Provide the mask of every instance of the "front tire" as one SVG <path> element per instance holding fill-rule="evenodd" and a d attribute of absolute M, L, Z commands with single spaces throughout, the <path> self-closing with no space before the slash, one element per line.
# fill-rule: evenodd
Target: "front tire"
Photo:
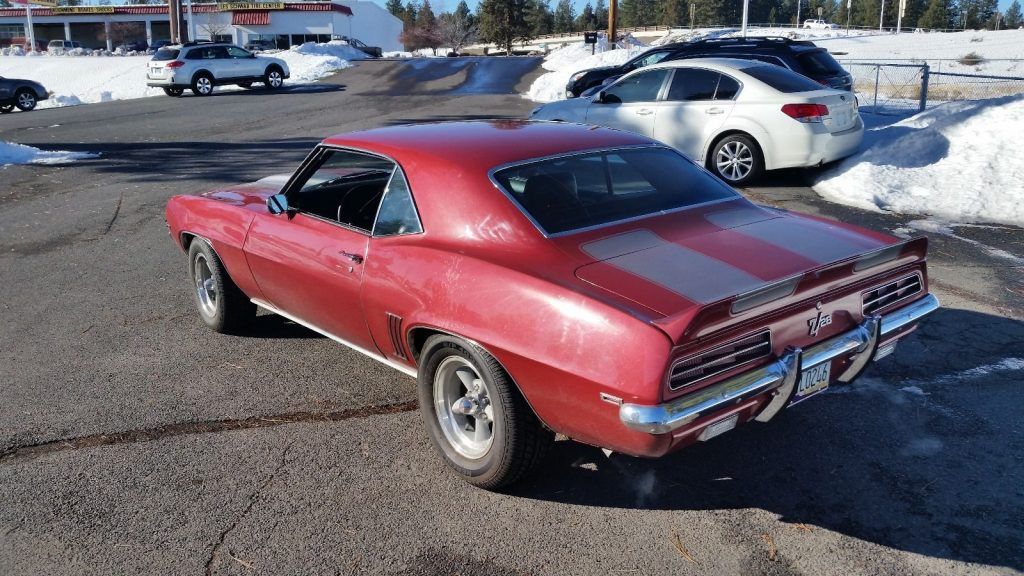
<path fill-rule="evenodd" d="M 745 186 L 759 178 L 764 171 L 764 162 L 762 153 L 756 142 L 750 137 L 744 134 L 731 134 L 717 141 L 711 150 L 708 162 L 708 168 L 727 183 L 733 186 Z"/>
<path fill-rule="evenodd" d="M 208 96 L 212 94 L 214 87 L 214 82 L 212 77 L 207 73 L 199 73 L 194 78 L 191 87 L 192 92 L 197 96 Z"/>
<path fill-rule="evenodd" d="M 36 106 L 38 101 L 36 94 L 32 91 L 27 89 L 22 89 L 15 93 L 15 105 L 19 110 L 27 112 L 33 110 Z"/>
<path fill-rule="evenodd" d="M 272 66 L 267 69 L 264 79 L 264 83 L 267 88 L 273 90 L 279 89 L 283 86 L 284 80 L 283 72 L 277 66 Z"/>
<path fill-rule="evenodd" d="M 228 275 L 216 253 L 206 241 L 196 238 L 191 243 L 188 251 L 189 275 L 192 282 L 194 299 L 201 318 L 208 327 L 218 333 L 237 333 L 247 326 L 255 316 L 256 308 Z"/>
<path fill-rule="evenodd" d="M 183 95 L 184 89 L 176 87 L 164 87 L 163 90 L 167 96 L 174 97 L 179 97 Z"/>
<path fill-rule="evenodd" d="M 418 385 L 420 407 L 431 442 L 450 468 L 470 484 L 487 489 L 498 489 L 519 481 L 539 466 L 553 441 L 555 435 L 544 428 L 501 365 L 486 352 L 477 346 L 448 335 L 434 335 L 425 343 Z"/>

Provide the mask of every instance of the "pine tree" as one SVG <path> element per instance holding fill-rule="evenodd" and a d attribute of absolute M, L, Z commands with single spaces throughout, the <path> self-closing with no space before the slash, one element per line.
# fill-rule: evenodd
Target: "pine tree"
<path fill-rule="evenodd" d="M 554 31 L 557 33 L 573 31 L 575 16 L 574 9 L 570 0 L 559 0 L 554 13 Z"/>
<path fill-rule="evenodd" d="M 589 0 L 588 0 L 580 14 L 576 20 L 576 29 L 582 31 L 591 31 L 597 29 L 597 21 L 593 7 Z"/>
<path fill-rule="evenodd" d="M 512 46 L 516 41 L 529 40 L 533 35 L 527 23 L 527 2 L 523 0 L 483 0 L 479 6 L 478 12 L 481 38 L 485 41 L 493 42 L 511 56 Z"/>
<path fill-rule="evenodd" d="M 453 13 L 458 17 L 463 19 L 472 25 L 476 24 L 475 23 L 475 17 L 470 10 L 466 1 L 467 0 L 460 0 L 460 1 Z"/>
<path fill-rule="evenodd" d="M 526 27 L 529 31 L 531 36 L 535 37 L 553 33 L 554 19 L 549 6 L 546 0 L 528 0 L 525 10 Z"/>
<path fill-rule="evenodd" d="M 922 27 L 932 29 L 937 29 L 948 28 L 950 24 L 950 15 L 948 11 L 948 0 L 929 0 L 928 5 L 918 24 Z"/>
<path fill-rule="evenodd" d="M 415 21 L 417 27 L 423 30 L 431 30 L 436 29 L 437 24 L 436 17 L 432 10 L 429 0 L 423 0 L 423 1 L 418 11 Z"/>
<path fill-rule="evenodd" d="M 402 19 L 406 30 L 413 28 L 415 25 L 417 17 L 417 6 L 410 0 L 409 0 L 405 6 L 403 13 Z"/>
<path fill-rule="evenodd" d="M 1014 0 L 1006 11 L 1004 18 L 1004 24 L 1007 29 L 1019 28 L 1024 20 L 1022 16 L 1021 6 L 1019 0 Z"/>
<path fill-rule="evenodd" d="M 596 0 L 595 11 L 595 16 L 598 29 L 608 29 L 608 11 L 606 3 L 606 0 Z"/>
<path fill-rule="evenodd" d="M 661 25 L 672 26 L 682 25 L 688 17 L 685 0 L 662 0 L 661 7 L 661 12 L 658 23 Z"/>
<path fill-rule="evenodd" d="M 401 19 L 403 18 L 404 8 L 402 4 L 401 0 L 387 0 L 385 7 L 391 14 Z"/>

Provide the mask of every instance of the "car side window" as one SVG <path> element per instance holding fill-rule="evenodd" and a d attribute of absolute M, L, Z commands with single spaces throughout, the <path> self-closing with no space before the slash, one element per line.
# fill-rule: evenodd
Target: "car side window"
<path fill-rule="evenodd" d="M 230 57 L 237 59 L 246 59 L 252 55 L 247 51 L 237 47 L 231 46 L 226 48 Z"/>
<path fill-rule="evenodd" d="M 331 221 L 369 233 L 373 228 L 374 222 L 388 183 L 396 167 L 395 162 L 376 156 L 354 151 L 324 148 L 289 188 L 287 194 L 289 204 L 301 212 Z"/>
<path fill-rule="evenodd" d="M 373 230 L 373 236 L 384 236 L 421 233 L 422 228 L 407 181 L 401 168 L 396 167 L 381 202 Z"/>
<path fill-rule="evenodd" d="M 192 60 L 207 60 L 216 58 L 215 54 L 211 48 L 194 48 L 188 52 L 185 59 Z"/>
<path fill-rule="evenodd" d="M 222 46 L 217 46 L 209 49 L 212 53 L 214 59 L 226 59 L 230 58 L 229 54 L 226 48 Z"/>
<path fill-rule="evenodd" d="M 714 100 L 720 76 L 719 72 L 697 68 L 679 68 L 675 70 L 667 99 L 674 101 L 697 101 Z"/>
<path fill-rule="evenodd" d="M 740 85 L 738 81 L 729 76 L 722 74 L 720 78 L 717 90 L 715 96 L 715 100 L 730 100 L 735 99 L 740 89 Z"/>
<path fill-rule="evenodd" d="M 624 79 L 604 90 L 604 103 L 620 103 L 651 102 L 656 101 L 665 79 L 668 75 L 669 69 L 660 69 L 634 74 Z"/>

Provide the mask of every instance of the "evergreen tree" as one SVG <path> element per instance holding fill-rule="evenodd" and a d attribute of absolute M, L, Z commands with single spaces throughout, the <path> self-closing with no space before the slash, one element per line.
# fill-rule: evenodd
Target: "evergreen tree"
<path fill-rule="evenodd" d="M 1021 6 L 1019 0 L 1014 0 L 1007 10 L 1004 16 L 1004 24 L 1006 28 L 1011 29 L 1019 28 L 1024 22 L 1024 18 L 1022 15 Z"/>
<path fill-rule="evenodd" d="M 527 18 L 527 0 L 483 0 L 480 4 L 478 10 L 480 33 L 482 39 L 487 42 L 493 42 L 511 56 L 513 44 L 517 41 L 526 41 L 532 37 L 532 31 L 528 25 Z"/>
<path fill-rule="evenodd" d="M 467 0 L 460 0 L 460 1 L 453 13 L 458 17 L 463 19 L 472 25 L 475 25 L 475 17 L 470 10 L 466 1 Z"/>
<path fill-rule="evenodd" d="M 576 29 L 582 31 L 591 31 L 597 29 L 597 19 L 592 5 L 589 0 L 588 0 L 580 14 L 576 20 Z"/>
<path fill-rule="evenodd" d="M 554 17 L 550 10 L 547 0 L 529 0 L 526 9 L 526 26 L 532 37 L 540 36 L 552 33 L 554 28 Z"/>
<path fill-rule="evenodd" d="M 570 0 L 559 0 L 554 13 L 554 31 L 557 33 L 573 31 L 575 16 L 574 9 Z"/>
<path fill-rule="evenodd" d="M 928 5 L 918 24 L 922 27 L 932 29 L 950 28 L 950 18 L 948 0 L 929 0 Z"/>
<path fill-rule="evenodd" d="M 608 29 L 608 11 L 606 3 L 606 0 L 596 0 L 595 11 L 595 16 L 598 29 Z"/>
<path fill-rule="evenodd" d="M 658 24 L 668 26 L 675 26 L 684 24 L 688 18 L 688 5 L 685 0 L 662 0 L 661 7 L 661 13 L 659 19 Z"/>
<path fill-rule="evenodd" d="M 415 27 L 418 11 L 416 5 L 410 0 L 409 0 L 405 6 L 402 17 L 404 28 L 407 30 Z"/>
<path fill-rule="evenodd" d="M 415 20 L 416 27 L 426 31 L 436 29 L 437 23 L 436 16 L 433 12 L 429 0 L 423 0 L 423 1 L 417 13 Z"/>
<path fill-rule="evenodd" d="M 401 19 L 403 18 L 404 10 L 401 0 L 387 0 L 385 7 L 391 14 Z"/>

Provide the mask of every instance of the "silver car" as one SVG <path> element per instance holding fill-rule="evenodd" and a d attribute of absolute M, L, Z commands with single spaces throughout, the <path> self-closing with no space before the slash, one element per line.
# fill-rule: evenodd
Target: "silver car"
<path fill-rule="evenodd" d="M 291 74 L 286 62 L 277 58 L 256 55 L 236 45 L 223 43 L 200 43 L 165 46 L 159 49 L 147 65 L 147 86 L 161 87 L 168 96 L 181 96 L 186 88 L 190 88 L 196 96 L 209 96 L 216 85 L 232 84 L 249 89 L 254 83 L 261 83 L 270 89 L 278 89 Z"/>

